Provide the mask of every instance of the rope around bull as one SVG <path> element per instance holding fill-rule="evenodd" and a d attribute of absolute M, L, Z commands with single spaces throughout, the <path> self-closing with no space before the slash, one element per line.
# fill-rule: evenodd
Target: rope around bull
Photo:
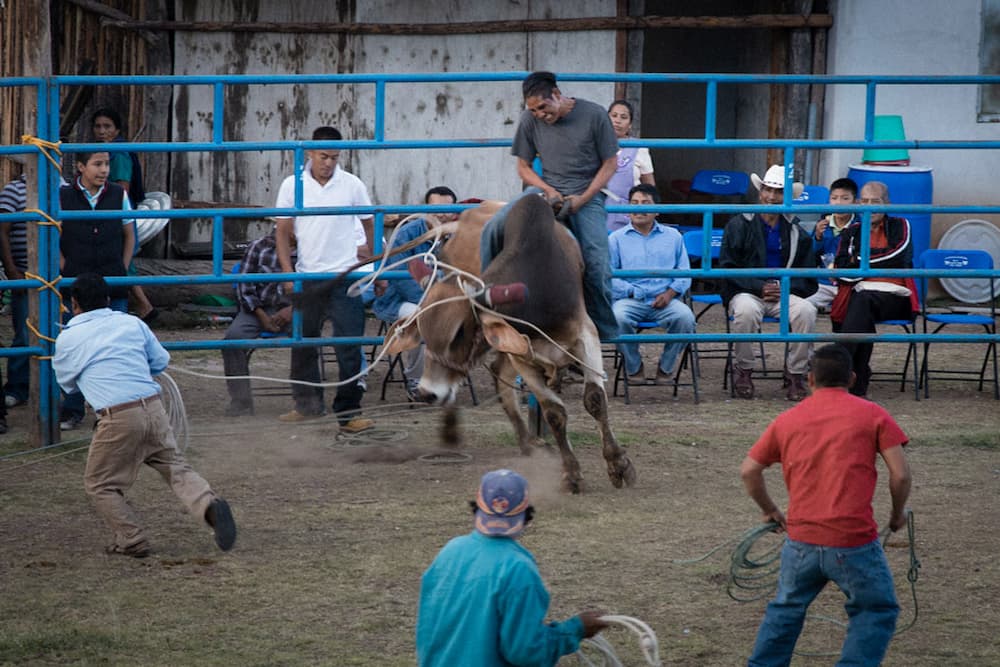
<path fill-rule="evenodd" d="M 389 252 L 357 265 L 351 269 L 381 260 L 373 272 L 357 280 L 348 287 L 347 294 L 357 296 L 375 282 L 384 273 L 404 266 L 414 259 L 422 259 L 430 270 L 428 281 L 415 311 L 403 319 L 393 328 L 390 336 L 385 340 L 381 350 L 372 361 L 372 365 L 376 365 L 385 358 L 387 349 L 398 337 L 401 331 L 413 324 L 420 315 L 434 308 L 458 301 L 468 301 L 478 320 L 479 312 L 490 314 L 505 320 L 526 326 L 548 341 L 580 366 L 606 377 L 604 369 L 591 366 L 579 358 L 537 326 L 525 320 L 501 313 L 481 303 L 476 299 L 487 287 L 481 277 L 441 261 L 434 251 L 442 241 L 445 231 L 438 228 L 430 249 L 422 253 L 387 263 L 385 259 L 394 252 Z M 347 379 L 328 382 L 315 382 L 255 375 L 231 376 L 201 373 L 184 367 L 172 365 L 172 370 L 201 378 L 228 380 L 241 379 L 274 382 L 321 388 L 332 388 L 356 382 L 367 374 L 365 370 Z M 431 304 L 425 304 L 424 300 L 431 286 L 436 282 L 448 280 L 454 277 L 463 294 L 442 299 Z M 392 246 L 401 227 L 397 225 L 386 245 Z"/>
<path fill-rule="evenodd" d="M 766 522 L 758 525 L 746 531 L 739 536 L 718 545 L 699 558 L 671 561 L 676 564 L 692 564 L 704 561 L 726 546 L 736 543 L 730 558 L 729 576 L 726 591 L 730 598 L 739 603 L 753 602 L 770 596 L 777 587 L 782 542 L 770 547 L 756 555 L 750 556 L 758 540 L 771 533 L 776 533 L 779 526 L 776 522 Z M 915 550 L 915 520 L 912 510 L 906 510 L 906 523 L 909 558 L 909 565 L 906 577 L 909 584 L 913 606 L 913 617 L 905 626 L 895 629 L 894 636 L 906 631 L 916 624 L 919 613 L 916 585 L 921 565 Z M 846 629 L 848 625 L 841 620 L 816 614 L 806 618 L 830 623 Z M 797 655 L 808 657 L 828 657 L 840 654 L 795 651 Z M 892 533 L 888 525 L 880 535 L 884 550 Z"/>

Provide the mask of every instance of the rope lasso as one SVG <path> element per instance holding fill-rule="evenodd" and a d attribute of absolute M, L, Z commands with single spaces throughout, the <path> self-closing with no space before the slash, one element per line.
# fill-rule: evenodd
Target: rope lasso
<path fill-rule="evenodd" d="M 738 537 L 722 543 L 700 557 L 687 560 L 674 560 L 674 564 L 691 564 L 703 561 L 730 544 L 737 542 L 730 559 L 730 574 L 726 590 L 730 598 L 741 603 L 759 600 L 770 596 L 777 587 L 782 542 L 777 543 L 758 555 L 751 557 L 751 552 L 758 541 L 766 535 L 777 532 L 778 524 L 774 522 L 767 522 L 751 528 Z M 894 632 L 894 636 L 912 628 L 917 621 L 919 612 L 915 585 L 919 577 L 920 562 L 915 552 L 915 522 L 912 510 L 906 510 L 909 565 L 906 578 L 909 583 L 913 605 L 913 616 L 909 623 Z M 848 627 L 845 623 L 837 619 L 821 615 L 808 615 L 807 619 L 829 622 L 843 628 Z M 803 652 L 797 650 L 795 654 L 810 657 L 829 657 L 840 653 L 825 653 Z M 892 532 L 888 525 L 880 535 L 884 549 Z M 745 595 L 740 591 L 753 591 Z"/>
<path fill-rule="evenodd" d="M 631 631 L 637 636 L 640 648 L 647 665 L 651 667 L 661 667 L 662 663 L 660 659 L 658 641 L 655 633 L 647 624 L 640 620 L 632 617 L 621 615 L 605 615 L 598 619 L 606 623 L 619 625 Z M 588 667 L 623 667 L 623 663 L 619 659 L 613 647 L 606 638 L 599 634 L 581 641 L 581 650 L 575 654 L 579 663 Z M 600 653 L 602 659 L 600 663 L 593 661 L 585 655 L 583 651 L 584 646 Z"/>

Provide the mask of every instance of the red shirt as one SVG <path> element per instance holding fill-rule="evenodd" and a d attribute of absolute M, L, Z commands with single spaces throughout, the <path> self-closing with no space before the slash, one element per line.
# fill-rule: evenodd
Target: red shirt
<path fill-rule="evenodd" d="M 877 479 L 875 460 L 877 453 L 908 442 L 906 435 L 887 412 L 876 404 L 852 395 L 844 388 L 823 388 L 777 417 L 750 450 L 749 456 L 761 465 L 781 464 L 789 498 L 786 516 L 788 534 L 791 539 L 811 544 L 834 547 L 854 547 L 869 543 L 879 537 L 871 505 Z"/>

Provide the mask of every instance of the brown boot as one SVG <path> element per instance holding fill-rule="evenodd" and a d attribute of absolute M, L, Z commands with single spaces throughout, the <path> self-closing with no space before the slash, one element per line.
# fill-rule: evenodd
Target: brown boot
<path fill-rule="evenodd" d="M 804 374 L 800 374 L 786 373 L 785 377 L 787 389 L 786 396 L 787 400 L 796 402 L 800 401 L 806 397 L 808 393 L 805 383 L 805 378 Z"/>
<path fill-rule="evenodd" d="M 732 371 L 731 379 L 733 388 L 736 396 L 743 399 L 752 399 L 755 393 L 751 369 L 742 369 L 734 365 Z"/>

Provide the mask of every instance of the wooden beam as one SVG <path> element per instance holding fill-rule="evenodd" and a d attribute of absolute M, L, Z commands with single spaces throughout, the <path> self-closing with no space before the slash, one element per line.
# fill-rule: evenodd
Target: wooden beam
<path fill-rule="evenodd" d="M 828 14 L 797 15 L 793 14 L 755 14 L 742 16 L 643 16 L 589 17 L 565 19 L 544 19 L 442 23 L 339 23 L 251 22 L 169 21 L 144 21 L 125 19 L 102 19 L 102 25 L 131 30 L 188 32 L 258 33 L 426 35 L 540 32 L 564 32 L 663 29 L 763 29 L 830 28 L 833 24 L 833 16 Z M 77 3 L 97 4 L 82 0 L 71 0 Z"/>
<path fill-rule="evenodd" d="M 45 0 L 28 0 L 14 5 L 21 16 L 15 16 L 22 37 L 24 76 L 35 77 L 49 77 L 52 73 L 50 41 L 49 2 Z M 59 441 L 58 420 L 40 412 L 40 365 L 38 359 L 33 357 L 30 362 L 30 388 L 28 403 L 28 412 L 30 416 L 29 437 L 32 446 L 38 446 Z M 36 131 L 40 101 L 33 90 L 27 88 L 22 98 L 22 112 L 23 132 L 32 134 Z M 44 157 L 28 159 L 25 169 L 27 181 L 26 208 L 39 208 L 37 187 L 38 179 L 38 164 Z M 30 223 L 26 227 L 29 269 L 39 275 L 45 275 L 40 269 L 38 251 L 39 225 Z M 28 290 L 28 304 L 29 320 L 36 323 L 40 321 L 38 290 Z"/>
<path fill-rule="evenodd" d="M 126 13 L 96 1 L 97 0 L 66 0 L 69 2 L 83 9 L 99 15 L 106 18 L 101 21 L 102 25 L 109 25 L 124 22 L 133 22 L 133 17 Z M 140 28 L 129 28 L 134 30 L 146 41 L 151 44 L 156 44 L 163 38 L 155 32 Z"/>

